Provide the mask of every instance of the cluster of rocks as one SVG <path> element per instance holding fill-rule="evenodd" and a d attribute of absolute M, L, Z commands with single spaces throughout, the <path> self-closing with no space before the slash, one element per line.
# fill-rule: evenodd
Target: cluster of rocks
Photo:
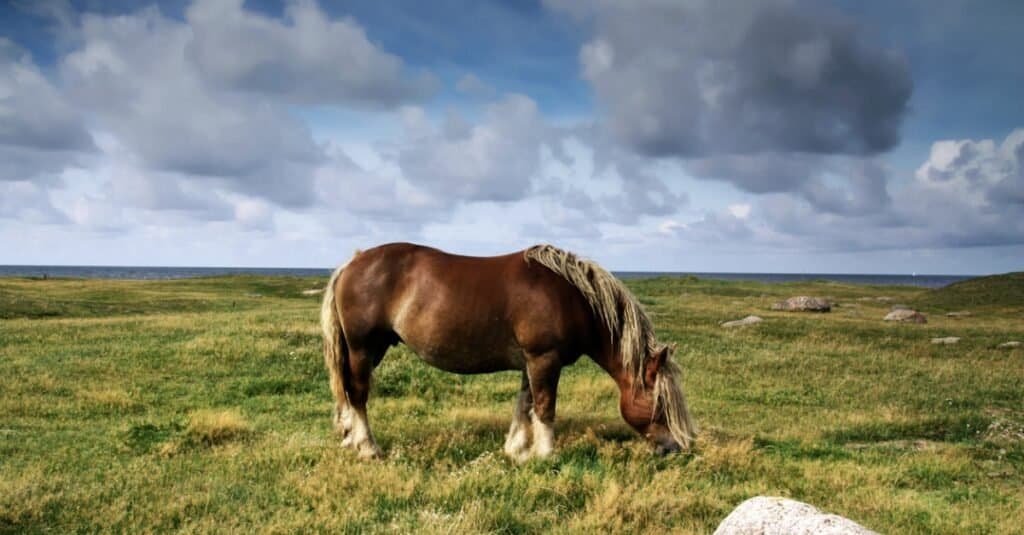
<path fill-rule="evenodd" d="M 824 298 L 805 296 L 795 296 L 771 305 L 771 310 L 778 311 L 803 312 L 829 312 L 834 304 Z M 922 324 L 927 323 L 927 318 L 924 314 L 905 305 L 897 304 L 891 306 L 891 311 L 884 316 L 884 321 L 889 321 Z M 750 315 L 741 319 L 723 322 L 719 325 L 724 328 L 732 328 L 759 324 L 765 320 L 757 315 Z M 953 336 L 931 338 L 931 343 L 937 345 L 951 345 L 959 343 L 962 338 Z M 998 345 L 999 348 L 1010 349 L 1021 347 L 1022 343 L 1018 341 L 1009 341 Z M 955 318 L 967 317 L 972 314 L 968 311 L 947 312 L 946 317 Z M 859 300 L 891 301 L 887 298 L 860 298 Z"/>
<path fill-rule="evenodd" d="M 818 534 L 841 535 L 879 535 L 849 519 L 838 515 L 825 513 L 806 503 L 778 497 L 758 496 L 745 501 L 730 513 L 716 529 L 713 535 L 807 535 Z"/>
<path fill-rule="evenodd" d="M 826 299 L 807 296 L 795 296 L 772 305 L 771 309 L 777 311 L 795 311 L 818 312 L 829 312 L 831 309 L 831 305 Z"/>

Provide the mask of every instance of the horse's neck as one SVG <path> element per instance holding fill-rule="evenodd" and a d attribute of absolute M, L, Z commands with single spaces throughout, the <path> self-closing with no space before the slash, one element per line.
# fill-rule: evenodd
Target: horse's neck
<path fill-rule="evenodd" d="M 602 332 L 598 339 L 602 341 L 590 352 L 591 359 L 603 369 L 616 383 L 620 389 L 625 389 L 631 386 L 630 379 L 630 375 L 624 368 L 622 361 L 618 343 L 613 343 L 607 332 Z"/>

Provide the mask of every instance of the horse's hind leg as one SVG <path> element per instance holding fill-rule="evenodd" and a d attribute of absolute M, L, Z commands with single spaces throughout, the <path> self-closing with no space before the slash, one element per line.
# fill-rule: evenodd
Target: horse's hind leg
<path fill-rule="evenodd" d="M 353 421 L 352 409 L 346 397 L 342 397 L 337 402 L 334 408 L 333 415 L 333 423 L 335 431 L 344 439 L 352 431 Z"/>
<path fill-rule="evenodd" d="M 351 429 L 341 444 L 355 449 L 360 458 L 373 458 L 380 457 L 382 453 L 373 436 L 369 426 L 366 408 L 373 368 L 380 358 L 363 348 L 350 347 L 348 363 L 349 371 L 347 389 L 351 420 Z"/>
<path fill-rule="evenodd" d="M 530 420 L 530 413 L 533 402 L 527 371 L 523 371 L 521 389 L 518 395 L 511 425 L 504 446 L 504 453 L 516 461 L 524 461 L 529 457 L 531 443 Z"/>

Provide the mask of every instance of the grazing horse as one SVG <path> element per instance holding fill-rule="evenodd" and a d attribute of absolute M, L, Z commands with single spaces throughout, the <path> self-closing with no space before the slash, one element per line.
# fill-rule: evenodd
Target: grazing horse
<path fill-rule="evenodd" d="M 675 347 L 657 346 L 651 324 L 635 297 L 616 279 L 598 265 L 546 244 L 503 256 L 475 257 L 452 255 L 433 248 L 397 242 L 357 253 L 350 261 L 334 270 L 325 291 L 321 314 L 325 359 L 335 400 L 334 423 L 346 446 L 355 449 L 362 458 L 382 455 L 369 428 L 366 409 L 372 373 L 390 346 L 403 342 L 430 365 L 452 373 L 471 374 L 521 369 L 523 380 L 503 451 L 516 461 L 548 456 L 553 452 L 556 393 L 561 369 L 586 354 L 610 375 L 620 390 L 619 408 L 626 422 L 650 441 L 659 454 L 690 448 L 696 432 L 678 381 L 682 373 L 671 357 Z"/>

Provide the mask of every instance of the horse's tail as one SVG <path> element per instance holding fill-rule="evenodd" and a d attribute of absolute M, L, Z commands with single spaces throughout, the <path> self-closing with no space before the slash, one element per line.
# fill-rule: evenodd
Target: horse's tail
<path fill-rule="evenodd" d="M 339 422 L 340 415 L 338 410 L 347 405 L 347 393 L 344 386 L 348 355 L 348 349 L 338 311 L 335 294 L 335 284 L 348 263 L 345 263 L 336 268 L 332 274 L 325 288 L 321 309 L 321 324 L 324 346 L 324 356 L 325 364 L 329 374 L 330 387 L 336 401 L 335 412 L 335 423 Z"/>

